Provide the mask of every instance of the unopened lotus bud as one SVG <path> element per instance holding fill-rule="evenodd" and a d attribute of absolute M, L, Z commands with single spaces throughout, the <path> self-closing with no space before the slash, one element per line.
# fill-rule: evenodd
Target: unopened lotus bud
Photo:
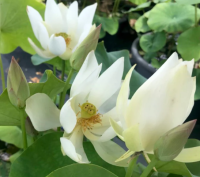
<path fill-rule="evenodd" d="M 19 108 L 21 108 L 25 107 L 25 103 L 26 99 L 30 96 L 30 92 L 29 87 L 24 74 L 17 62 L 14 58 L 13 56 L 11 62 L 11 63 L 9 68 L 7 80 L 7 85 L 8 95 L 10 100 L 13 105 Z"/>
<path fill-rule="evenodd" d="M 83 41 L 78 47 L 74 53 L 72 55 L 70 59 L 70 63 L 72 68 L 76 70 L 79 70 L 81 67 L 83 63 L 86 58 L 86 57 L 90 51 L 95 50 L 97 45 L 101 28 L 101 25 L 100 25 L 93 30 L 90 33 Z"/>
<path fill-rule="evenodd" d="M 192 120 L 194 121 L 191 121 L 176 127 L 172 129 L 166 133 L 158 139 L 154 146 L 154 153 L 157 159 L 161 160 L 162 161 L 171 161 L 176 157 L 177 157 L 184 147 L 196 123 L 196 120 Z"/>

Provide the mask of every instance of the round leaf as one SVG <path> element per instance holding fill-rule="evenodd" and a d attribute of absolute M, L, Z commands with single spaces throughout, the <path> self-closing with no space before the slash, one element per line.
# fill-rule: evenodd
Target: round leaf
<path fill-rule="evenodd" d="M 133 4 L 139 5 L 144 3 L 148 1 L 146 0 L 130 0 L 130 2 L 135 3 Z"/>
<path fill-rule="evenodd" d="M 142 16 L 136 21 L 135 26 L 135 30 L 138 32 L 143 32 L 143 33 L 147 32 L 151 30 L 148 25 L 147 22 L 148 19 L 143 15 L 144 16 Z"/>
<path fill-rule="evenodd" d="M 200 0 L 176 0 L 177 3 L 186 4 L 196 4 L 200 3 Z"/>
<path fill-rule="evenodd" d="M 178 41 L 178 45 L 177 47 L 178 51 L 181 55 L 184 60 L 192 60 L 194 57 L 195 61 L 199 60 L 200 56 L 200 27 L 195 27 L 186 31 L 179 36 Z"/>
<path fill-rule="evenodd" d="M 31 6 L 37 10 L 42 14 L 44 14 L 45 5 L 42 3 L 38 2 L 34 0 L 19 0 L 15 1 L 11 0 L 0 0 L 0 17 L 1 21 L 0 26 L 0 53 L 8 53 L 12 52 L 15 48 L 19 46 L 25 51 L 29 53 L 34 54 L 35 52 L 30 45 L 27 39 L 29 36 L 38 46 L 39 44 L 33 33 L 32 29 L 26 10 L 27 5 Z"/>
<path fill-rule="evenodd" d="M 161 4 L 157 4 L 151 11 L 148 22 L 149 27 L 154 30 L 159 31 L 165 30 L 166 31 L 170 33 L 178 32 L 183 31 L 189 28 L 194 25 L 195 21 L 195 17 L 194 19 L 195 14 L 195 10 L 193 6 L 189 5 L 180 4 L 176 3 L 159 3 Z"/>
<path fill-rule="evenodd" d="M 87 177 L 100 177 L 104 176 L 109 177 L 117 177 L 116 175 L 109 171 L 103 168 L 96 165 L 88 164 L 72 164 L 74 165 L 69 165 L 65 167 L 61 168 L 57 170 L 56 170 L 47 176 L 48 177 L 61 177 L 68 176 Z"/>
<path fill-rule="evenodd" d="M 164 32 L 157 32 L 159 33 L 154 33 L 143 35 L 140 39 L 140 45 L 142 49 L 146 52 L 155 52 L 161 49 L 165 46 L 166 42 L 166 36 Z"/>

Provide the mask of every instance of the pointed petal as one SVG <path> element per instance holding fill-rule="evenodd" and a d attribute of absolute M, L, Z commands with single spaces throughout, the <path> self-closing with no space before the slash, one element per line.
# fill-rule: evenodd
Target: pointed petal
<path fill-rule="evenodd" d="M 121 88 L 117 99 L 117 103 L 116 107 L 117 107 L 118 116 L 124 129 L 127 127 L 126 124 L 125 116 L 127 107 L 128 105 L 128 101 L 130 90 L 129 84 L 133 69 L 135 68 L 135 64 L 129 71 L 123 83 Z"/>
<path fill-rule="evenodd" d="M 77 26 L 78 20 L 78 3 L 79 2 L 75 1 L 69 6 L 66 16 L 67 28 L 67 34 L 71 35 L 75 33 L 76 33 Z"/>
<path fill-rule="evenodd" d="M 60 139 L 61 141 L 62 148 L 63 152 L 73 160 L 79 163 L 89 163 L 89 162 L 83 148 L 83 134 L 80 126 L 77 126 L 69 137 L 64 137 Z"/>
<path fill-rule="evenodd" d="M 60 112 L 60 122 L 64 129 L 67 133 L 71 133 L 74 128 L 76 125 L 77 120 L 76 115 L 74 111 L 71 106 L 71 102 L 73 98 L 72 98 L 66 102 L 63 106 Z"/>
<path fill-rule="evenodd" d="M 131 127 L 126 129 L 127 130 L 124 130 L 123 134 L 124 140 L 128 149 L 132 151 L 137 152 L 142 151 L 143 149 L 142 145 L 141 140 L 139 129 L 139 124 L 135 124 L 135 125 Z"/>
<path fill-rule="evenodd" d="M 128 163 L 129 159 L 127 158 L 126 160 L 118 162 L 115 162 L 117 158 L 121 156 L 125 153 L 124 149 L 123 149 L 118 145 L 115 143 L 111 141 L 103 142 L 98 142 L 92 141 L 92 143 L 96 151 L 101 158 L 108 163 L 113 165 L 123 167 L 127 167 L 128 165 Z"/>
<path fill-rule="evenodd" d="M 79 15 L 78 20 L 78 35 L 80 36 L 82 33 L 83 28 L 84 30 L 84 25 L 88 25 L 86 24 L 92 25 L 92 23 L 94 16 L 97 6 L 97 3 L 94 4 L 89 6 L 87 6 L 87 7 L 83 9 Z"/>
<path fill-rule="evenodd" d="M 49 46 L 49 50 L 52 51 L 50 52 L 57 56 L 62 55 L 66 50 L 66 44 L 64 38 L 60 36 L 57 37 L 54 35 L 53 34 L 50 38 Z"/>
<path fill-rule="evenodd" d="M 38 34 L 39 36 L 38 32 L 39 22 L 40 24 L 43 20 L 41 16 L 38 11 L 31 7 L 32 6 L 27 6 L 27 12 L 32 28 L 35 35 L 38 40 Z"/>
<path fill-rule="evenodd" d="M 110 119 L 110 123 L 115 132 L 119 138 L 123 141 L 124 141 L 123 132 L 123 128 L 120 126 L 119 126 L 117 122 L 115 122 L 111 117 Z"/>
<path fill-rule="evenodd" d="M 63 32 L 63 18 L 60 10 L 58 6 L 55 2 L 54 0 L 47 0 L 46 4 L 45 15 L 45 21 L 51 28 L 54 34 L 55 33 Z"/>
<path fill-rule="evenodd" d="M 112 127 L 108 127 L 110 128 L 107 128 L 106 132 L 105 130 L 104 132 L 100 138 L 99 141 L 104 142 L 106 142 L 112 139 L 116 136 L 116 134 L 113 128 Z"/>
<path fill-rule="evenodd" d="M 61 126 L 60 123 L 59 119 L 60 111 L 52 101 L 46 94 L 42 93 L 37 93 L 26 100 L 26 108 L 25 110 L 28 115 L 29 116 L 34 127 L 37 131 L 43 131 L 59 127 Z"/>
<path fill-rule="evenodd" d="M 58 5 L 59 8 L 63 18 L 63 21 L 66 22 L 66 16 L 68 9 L 61 1 Z M 65 26 L 66 26 L 66 25 L 65 24 Z"/>
<path fill-rule="evenodd" d="M 92 88 L 88 98 L 88 101 L 96 106 L 97 109 L 117 91 L 121 85 L 121 81 L 124 67 L 124 59 L 123 57 L 119 59 L 106 70 L 99 78 L 96 82 L 93 88 Z"/>
<path fill-rule="evenodd" d="M 41 44 L 43 48 L 47 50 L 48 49 L 49 39 L 49 35 L 46 28 L 43 23 L 39 23 L 38 28 L 38 39 Z"/>
<path fill-rule="evenodd" d="M 28 39 L 28 40 L 30 44 L 37 54 L 41 56 L 44 60 L 44 62 L 49 60 L 55 57 L 56 56 L 49 51 L 47 50 L 42 50 L 35 45 L 33 41 L 29 38 Z"/>
<path fill-rule="evenodd" d="M 136 152 L 134 152 L 130 150 L 129 150 L 125 153 L 114 162 L 118 162 L 124 160 L 128 158 Z"/>
<path fill-rule="evenodd" d="M 196 146 L 198 147 L 186 148 L 181 151 L 181 153 L 173 160 L 185 163 L 188 163 L 200 161 L 200 146 Z"/>
<path fill-rule="evenodd" d="M 89 25 L 85 25 L 83 29 L 83 32 L 82 32 L 78 41 L 78 43 L 75 47 L 74 46 L 73 53 L 75 50 L 83 41 L 88 35 L 90 33 L 92 26 L 93 25 L 87 24 Z"/>
<path fill-rule="evenodd" d="M 97 60 L 95 56 L 94 51 L 91 51 L 87 56 L 84 62 L 75 79 L 74 80 L 73 84 L 72 84 L 70 96 L 74 96 L 76 91 L 76 90 L 80 88 L 80 84 L 81 84 L 88 78 L 90 74 L 96 70 L 98 66 Z M 96 79 L 98 78 L 93 78 Z"/>
<path fill-rule="evenodd" d="M 182 62 L 182 65 L 187 65 L 188 73 L 189 71 L 189 73 L 191 77 L 194 66 L 194 59 L 190 60 L 192 61 L 186 61 Z"/>

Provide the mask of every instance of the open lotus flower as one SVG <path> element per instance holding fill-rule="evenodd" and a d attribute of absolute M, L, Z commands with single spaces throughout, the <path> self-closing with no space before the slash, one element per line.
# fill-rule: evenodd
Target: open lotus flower
<path fill-rule="evenodd" d="M 64 105 L 60 111 L 46 94 L 38 93 L 30 97 L 26 102 L 26 111 L 30 118 L 36 130 L 43 131 L 61 126 L 63 127 L 65 132 L 61 139 L 62 150 L 64 154 L 69 156 L 70 158 L 79 163 L 89 163 L 86 155 L 84 151 L 82 143 L 84 135 L 92 142 L 97 152 L 103 159 L 109 163 L 122 166 L 127 166 L 127 163 L 115 164 L 115 160 L 119 154 L 121 155 L 124 153 L 122 148 L 117 145 L 113 142 L 109 140 L 116 136 L 116 135 L 109 122 L 109 118 L 117 118 L 115 109 L 117 94 L 121 86 L 121 81 L 123 73 L 124 63 L 124 59 L 120 58 L 99 77 L 102 65 L 98 65 L 94 52 L 92 50 L 88 55 L 74 81 L 71 88 L 70 94 L 70 98 Z"/>
<path fill-rule="evenodd" d="M 186 61 L 178 60 L 177 54 L 173 53 L 172 55 L 159 70 L 142 85 L 135 93 L 130 100 L 128 100 L 129 92 L 129 83 L 133 67 L 128 73 L 119 93 L 117 100 L 117 104 L 116 108 L 119 116 L 120 122 L 118 123 L 110 118 L 112 126 L 120 138 L 124 141 L 129 150 L 129 151 L 116 161 L 122 160 L 136 152 L 144 151 L 144 152 L 153 154 L 154 148 L 154 144 L 160 137 L 170 130 L 180 125 L 182 125 L 190 113 L 194 103 L 194 95 L 196 87 L 196 78 L 191 76 L 194 64 L 194 60 L 190 61 Z M 200 147 L 196 147 L 183 149 L 179 155 L 174 160 L 182 162 L 194 162 L 200 160 Z"/>
<path fill-rule="evenodd" d="M 57 56 L 58 56 L 64 60 L 68 60 L 72 54 L 86 37 L 88 36 L 92 29 L 95 29 L 95 26 L 92 26 L 92 22 L 97 5 L 97 2 L 93 5 L 88 6 L 82 10 L 82 11 L 78 16 L 78 4 L 75 0 L 68 8 L 62 3 L 56 4 L 54 0 L 47 0 L 45 12 L 44 17 L 44 21 L 38 11 L 33 8 L 29 6 L 27 7 L 27 11 L 32 27 L 34 33 L 44 50 L 37 47 L 30 38 L 28 40 L 31 45 L 38 55 L 44 58 L 44 62 Z"/>

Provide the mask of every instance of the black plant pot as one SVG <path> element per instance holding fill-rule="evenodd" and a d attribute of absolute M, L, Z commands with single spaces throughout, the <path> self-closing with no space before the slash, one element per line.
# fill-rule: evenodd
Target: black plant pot
<path fill-rule="evenodd" d="M 156 69 L 149 63 L 144 60 L 140 55 L 138 51 L 139 39 L 140 38 L 136 38 L 132 44 L 131 49 L 132 58 L 131 59 L 131 63 L 132 65 L 137 64 L 136 67 L 136 71 L 146 78 L 148 78 L 152 76 L 156 71 Z"/>

